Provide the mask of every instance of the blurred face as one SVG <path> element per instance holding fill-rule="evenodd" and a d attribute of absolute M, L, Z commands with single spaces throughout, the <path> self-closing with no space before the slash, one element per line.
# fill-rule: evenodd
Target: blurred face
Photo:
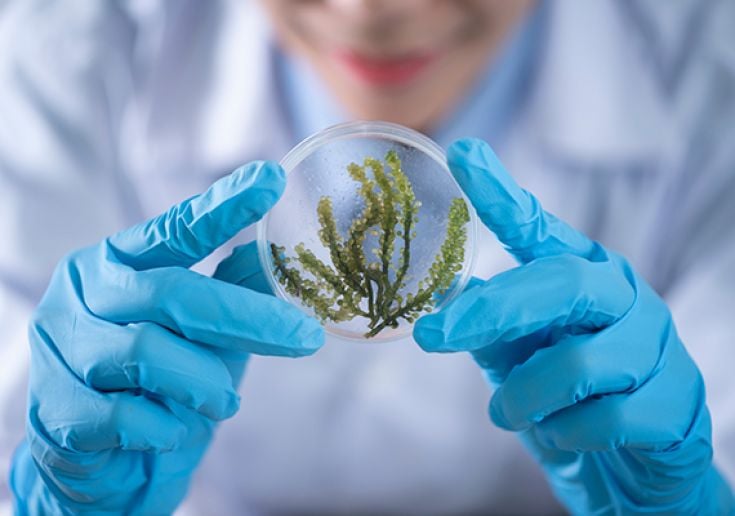
<path fill-rule="evenodd" d="M 529 10 L 534 0 L 261 0 L 270 15 L 282 45 L 289 51 L 304 57 L 315 69 L 349 113 L 355 118 L 388 120 L 426 131 L 454 107 L 480 72 L 486 67 L 506 38 Z"/>

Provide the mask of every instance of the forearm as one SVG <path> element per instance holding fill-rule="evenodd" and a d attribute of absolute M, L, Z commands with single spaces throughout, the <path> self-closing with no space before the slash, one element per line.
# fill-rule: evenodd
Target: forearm
<path fill-rule="evenodd" d="M 580 453 L 551 448 L 535 431 L 521 433 L 520 437 L 532 455 L 538 460 L 557 499 L 573 514 L 735 514 L 735 498 L 732 487 L 711 460 L 712 449 L 708 442 L 710 428 L 708 416 L 698 419 L 693 430 L 684 441 L 668 449 L 656 452 L 636 450 L 600 451 Z"/>

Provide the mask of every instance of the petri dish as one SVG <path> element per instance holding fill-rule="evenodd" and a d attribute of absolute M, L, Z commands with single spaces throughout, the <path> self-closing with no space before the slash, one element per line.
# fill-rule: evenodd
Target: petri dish
<path fill-rule="evenodd" d="M 471 275 L 476 255 L 477 217 L 470 203 L 449 171 L 444 151 L 428 137 L 407 127 L 380 121 L 354 121 L 330 127 L 309 137 L 294 147 L 280 162 L 287 175 L 286 188 L 281 198 L 258 224 L 257 234 L 259 258 L 267 279 L 276 296 L 321 319 L 326 332 L 340 339 L 372 342 L 397 340 L 410 336 L 416 317 L 442 308 L 461 292 Z M 440 281 L 432 281 L 432 265 L 439 259 L 452 264 L 450 285 L 446 269 L 442 274 L 445 288 L 433 290 L 424 310 L 412 311 Z M 369 208 L 363 185 L 349 171 L 355 164 L 364 171 L 374 195 Z M 407 209 L 406 188 L 399 194 L 397 173 L 406 179 L 415 198 L 413 209 Z M 402 231 L 406 219 L 404 212 L 413 211 L 409 240 Z M 376 200 L 379 206 L 394 206 L 394 219 L 386 218 L 386 211 L 375 212 Z M 461 245 L 444 246 L 450 226 L 454 227 L 452 241 Z M 373 167 L 378 161 L 383 172 L 382 183 L 378 182 Z M 316 303 L 307 301 L 316 292 L 323 292 Z M 333 231 L 324 231 L 327 218 L 333 223 Z M 314 273 L 313 259 L 319 260 L 318 274 Z M 303 262 L 299 249 L 312 257 Z M 338 313 L 336 320 L 324 315 Z M 390 164 L 400 165 L 398 173 Z M 361 249 L 356 256 L 350 250 Z M 384 197 L 389 190 L 393 198 Z M 383 246 L 392 240 L 393 246 Z"/>

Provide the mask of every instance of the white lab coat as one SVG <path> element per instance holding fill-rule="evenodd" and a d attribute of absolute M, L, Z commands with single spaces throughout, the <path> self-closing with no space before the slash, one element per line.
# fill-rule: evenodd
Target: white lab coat
<path fill-rule="evenodd" d="M 28 347 L 25 335 L 28 314 L 42 294 L 54 264 L 66 252 L 142 220 L 199 191 L 243 161 L 281 158 L 294 143 L 272 71 L 269 33 L 261 16 L 248 1 L 123 2 L 18 0 L 8 2 L 0 13 L 0 456 L 0 500 L 7 500 L 6 474 L 12 451 L 22 437 Z M 497 150 L 519 182 L 538 196 L 546 208 L 628 258 L 669 302 L 681 336 L 704 374 L 714 426 L 715 460 L 731 482 L 735 482 L 735 267 L 735 121 L 735 3 L 681 0 L 660 8 L 652 1 L 600 0 L 596 2 L 554 1 L 536 74 L 527 78 L 532 91 Z M 468 356 L 427 356 L 412 342 L 366 345 L 330 341 L 316 356 L 300 360 L 253 358 L 241 388 L 242 404 L 239 415 L 222 425 L 181 510 L 188 514 L 286 513 L 290 512 L 535 513 L 559 511 L 538 469 L 511 434 L 495 429 L 485 413 L 490 392 Z M 513 264 L 485 232 L 476 276 L 486 277 Z"/>

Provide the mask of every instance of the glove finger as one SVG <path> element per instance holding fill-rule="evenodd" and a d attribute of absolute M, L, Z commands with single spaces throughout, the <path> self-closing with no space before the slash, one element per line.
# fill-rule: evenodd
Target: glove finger
<path fill-rule="evenodd" d="M 204 258 L 240 231 L 258 220 L 275 204 L 285 188 L 285 174 L 280 166 L 273 162 L 253 162 L 243 166 L 216 182 L 205 192 L 182 202 L 161 215 L 146 222 L 123 231 L 108 238 L 109 246 L 123 263 L 138 270 L 169 266 L 189 267 Z"/>
<path fill-rule="evenodd" d="M 537 260 L 524 266 L 504 272 L 492 278 L 482 285 L 463 293 L 440 312 L 427 315 L 418 320 L 413 331 L 414 338 L 425 351 L 437 352 L 473 351 L 502 342 L 511 342 L 540 332 L 561 333 L 580 333 L 597 331 L 615 322 L 632 306 L 635 294 L 631 284 L 612 262 L 593 262 L 571 255 L 562 255 Z M 540 339 L 536 345 L 541 348 L 548 343 Z"/>
<path fill-rule="evenodd" d="M 488 380 L 494 385 L 496 385 L 506 378 L 508 372 L 515 366 L 525 361 L 533 352 L 536 348 L 536 344 L 534 340 L 537 335 L 529 335 L 531 336 L 521 338 L 510 343 L 499 343 L 495 346 L 491 346 L 473 351 L 472 355 L 477 363 L 484 371 Z M 486 280 L 481 279 L 473 275 L 462 292 L 466 292 L 476 287 L 484 285 Z"/>
<path fill-rule="evenodd" d="M 120 324 L 151 322 L 158 324 L 192 341 L 233 351 L 278 356 L 301 356 L 313 354 L 324 342 L 323 330 L 317 321 L 286 302 L 267 295 L 204 276 L 184 268 L 168 267 L 139 272 L 119 263 L 115 263 L 115 258 L 101 245 L 97 251 L 104 254 L 100 259 L 88 260 L 95 267 L 101 263 L 104 271 L 80 269 L 78 273 L 71 272 L 68 276 L 80 278 L 87 308 L 97 317 Z M 104 284 L 99 284 L 99 278 L 105 278 Z"/>
<path fill-rule="evenodd" d="M 497 388 L 507 377 L 510 372 L 520 364 L 524 363 L 537 351 L 541 349 L 551 341 L 551 331 L 543 329 L 539 331 L 511 341 L 499 341 L 490 346 L 488 346 L 471 352 L 475 361 L 483 371 L 491 384 Z"/>
<path fill-rule="evenodd" d="M 245 245 L 235 247 L 230 255 L 219 264 L 213 275 L 215 279 L 243 287 L 262 294 L 273 295 L 273 292 L 262 268 L 258 254 L 257 242 L 253 241 Z M 236 384 L 240 383 L 247 361 L 243 359 L 243 354 L 239 352 L 213 348 L 215 353 L 220 357 L 227 367 Z"/>
<path fill-rule="evenodd" d="M 554 413 L 593 397 L 608 394 L 633 391 L 649 378 L 657 364 L 659 356 L 656 346 L 647 346 L 639 340 L 622 342 L 608 332 L 610 327 L 598 334 L 566 337 L 549 347 L 537 351 L 525 362 L 511 370 L 503 383 L 496 388 L 490 404 L 490 416 L 497 426 L 514 431 L 524 430 Z"/>
<path fill-rule="evenodd" d="M 433 303 L 436 306 L 445 301 L 446 297 L 452 289 L 453 290 L 456 286 L 456 284 L 459 280 L 459 276 L 455 276 L 455 277 L 449 289 L 448 289 L 442 293 L 438 292 L 434 292 L 432 295 Z M 472 275 L 465 286 L 462 290 L 462 292 L 466 292 L 471 289 L 484 284 L 484 280 L 478 278 Z"/>
<path fill-rule="evenodd" d="M 485 280 L 482 279 L 474 276 L 471 276 L 468 282 L 463 291 L 464 292 L 466 292 L 474 288 L 485 284 Z"/>
<path fill-rule="evenodd" d="M 536 433 L 543 442 L 558 449 L 572 451 L 602 451 L 623 448 L 645 450 L 655 452 L 669 450 L 691 437 L 705 443 L 709 440 L 709 416 L 706 409 L 704 385 L 701 375 L 681 344 L 673 338 L 666 346 L 666 351 L 660 362 L 660 366 L 637 390 L 593 397 L 552 414 L 536 425 Z"/>
<path fill-rule="evenodd" d="M 144 396 L 126 392 L 105 393 L 97 392 L 86 385 L 59 361 L 58 351 L 43 327 L 33 324 L 30 328 L 30 339 L 32 347 L 32 363 L 30 379 L 29 416 L 29 427 L 35 431 L 39 452 L 44 448 L 44 440 L 67 450 L 88 452 L 119 448 L 130 450 L 167 451 L 176 448 L 186 435 L 186 427 L 164 406 Z"/>
<path fill-rule="evenodd" d="M 599 245 L 555 216 L 544 211 L 536 198 L 518 186 L 487 143 L 476 139 L 462 139 L 452 144 L 447 152 L 448 164 L 455 178 L 473 205 L 482 221 L 499 239 L 520 263 L 527 263 L 537 258 L 565 254 L 571 254 L 590 259 L 603 251 Z"/>
<path fill-rule="evenodd" d="M 245 245 L 235 247 L 231 255 L 222 261 L 218 266 L 213 277 L 222 281 L 241 286 L 260 293 L 273 295 L 273 292 L 262 268 L 258 254 L 257 242 L 253 241 Z"/>
<path fill-rule="evenodd" d="M 125 450 L 163 452 L 172 450 L 178 447 L 185 437 L 187 429 L 166 408 L 143 395 L 135 395 L 125 392 L 105 394 L 106 399 L 86 404 L 88 408 L 81 413 L 82 418 L 77 418 L 74 410 L 67 418 L 57 413 L 54 432 L 50 433 L 61 446 L 74 450 L 87 452 L 118 448 Z M 94 412 L 87 409 L 94 406 Z"/>
<path fill-rule="evenodd" d="M 550 346 L 536 351 L 525 360 L 516 363 L 495 391 L 490 406 L 490 416 L 499 426 L 511 430 L 522 430 L 556 412 L 592 397 L 619 392 L 632 392 L 647 381 L 660 365 L 665 346 L 661 345 L 662 337 L 673 333 L 671 318 L 666 307 L 647 286 L 636 281 L 633 285 L 636 301 L 624 316 L 600 332 L 587 335 L 567 335 L 552 341 Z"/>
<path fill-rule="evenodd" d="M 99 391 L 116 391 L 141 389 L 149 393 L 171 399 L 213 420 L 220 420 L 233 416 L 239 407 L 239 397 L 233 386 L 233 381 L 227 368 L 220 358 L 210 351 L 184 339 L 157 325 L 150 323 L 137 323 L 119 326 L 91 317 L 77 319 L 77 337 L 71 342 L 62 342 L 57 344 L 73 372 L 88 385 Z M 99 335 L 104 335 L 104 340 L 100 342 Z M 69 346 L 74 349 L 62 349 Z"/>

